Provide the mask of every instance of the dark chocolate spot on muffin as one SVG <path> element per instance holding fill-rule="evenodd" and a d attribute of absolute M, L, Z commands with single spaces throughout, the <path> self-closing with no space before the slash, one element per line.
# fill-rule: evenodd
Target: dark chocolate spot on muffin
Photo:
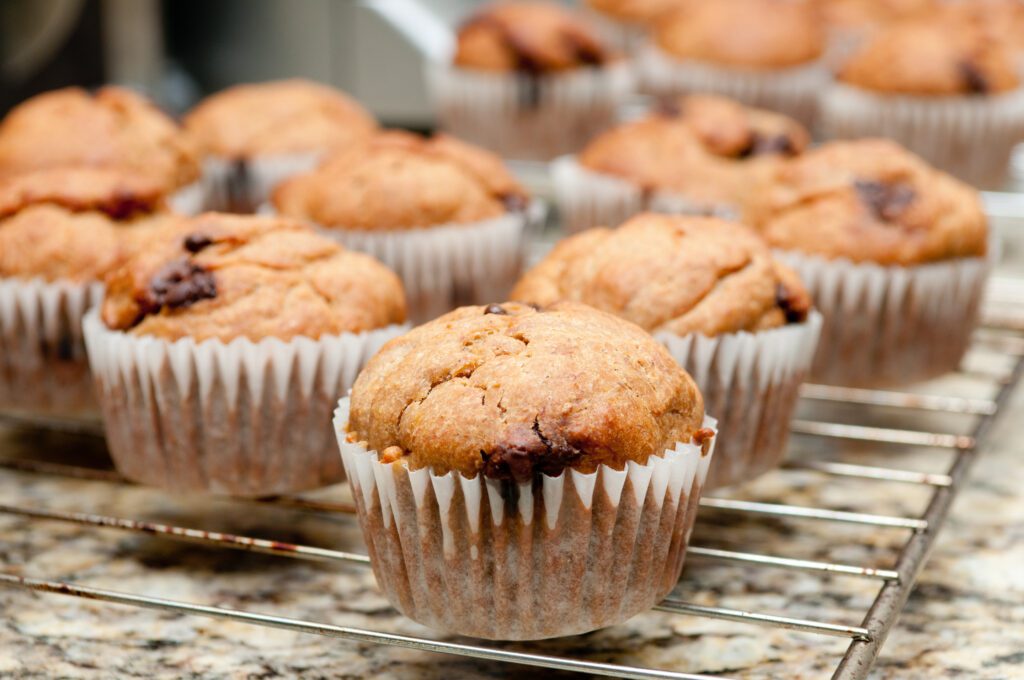
<path fill-rule="evenodd" d="M 102 211 L 113 220 L 127 220 L 140 215 L 152 212 L 153 206 L 152 202 L 144 200 L 130 193 L 119 193 L 102 207 Z"/>
<path fill-rule="evenodd" d="M 197 232 L 186 236 L 183 243 L 185 249 L 192 253 L 197 253 L 204 249 L 213 243 L 213 239 L 208 235 Z"/>
<path fill-rule="evenodd" d="M 969 60 L 964 60 L 958 63 L 958 68 L 967 91 L 972 94 L 986 94 L 990 92 L 990 87 L 987 78 L 973 61 Z"/>
<path fill-rule="evenodd" d="M 152 313 L 166 307 L 172 309 L 185 308 L 205 299 L 215 298 L 217 294 L 216 281 L 211 271 L 185 258 L 166 264 L 151 280 L 144 306 L 146 313 Z"/>
<path fill-rule="evenodd" d="M 501 194 L 500 199 L 508 212 L 523 212 L 526 210 L 528 203 L 528 199 L 521 194 L 515 193 L 510 193 L 506 194 Z"/>
<path fill-rule="evenodd" d="M 500 305 L 496 304 L 490 304 L 484 309 L 484 314 L 507 315 L 508 313 L 506 309 Z"/>
<path fill-rule="evenodd" d="M 858 180 L 853 184 L 860 199 L 872 212 L 876 218 L 885 221 L 892 221 L 898 218 L 916 198 L 916 192 L 913 187 L 902 183 L 891 183 L 872 180 Z"/>
<path fill-rule="evenodd" d="M 781 282 L 777 284 L 776 293 L 776 304 L 783 312 L 787 323 L 800 323 L 806 320 L 809 310 L 807 300 L 802 296 L 795 295 Z"/>
<path fill-rule="evenodd" d="M 535 418 L 533 425 L 528 435 L 524 429 L 523 437 L 513 437 L 512 441 L 490 452 L 480 451 L 483 462 L 483 474 L 488 478 L 504 480 L 508 479 L 521 483 L 531 480 L 538 473 L 556 476 L 577 462 L 583 454 L 578 448 L 563 440 L 554 441 L 545 436 L 540 427 L 539 420 Z"/>
<path fill-rule="evenodd" d="M 771 135 L 765 135 L 758 132 L 752 132 L 748 145 L 741 149 L 737 155 L 740 159 L 764 155 L 778 155 L 790 157 L 796 155 L 797 150 L 791 137 L 785 134 Z"/>

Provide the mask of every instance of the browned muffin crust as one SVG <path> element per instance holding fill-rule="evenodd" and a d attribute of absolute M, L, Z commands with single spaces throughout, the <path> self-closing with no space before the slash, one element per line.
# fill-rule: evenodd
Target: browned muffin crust
<path fill-rule="evenodd" d="M 274 191 L 273 203 L 281 214 L 312 221 L 323 226 L 359 230 L 389 230 L 423 228 L 442 224 L 474 222 L 525 209 L 528 201 L 527 194 L 496 155 L 444 135 L 427 138 L 407 133 L 392 132 L 380 135 L 367 144 L 333 157 L 312 172 L 287 180 Z"/>
<path fill-rule="evenodd" d="M 639 24 L 648 24 L 680 4 L 682 0 L 585 0 L 585 4 L 591 8 L 620 22 Z"/>
<path fill-rule="evenodd" d="M 373 117 L 357 102 L 339 90 L 307 80 L 292 79 L 234 86 L 206 98 L 185 117 L 185 127 L 197 141 L 203 153 L 235 159 L 264 155 L 275 155 L 338 150 L 363 142 L 376 132 L 377 124 Z"/>
<path fill-rule="evenodd" d="M 626 319 L 651 332 L 665 331 L 679 335 L 695 333 L 711 336 L 734 332 L 763 330 L 805 320 L 811 305 L 809 296 L 795 273 L 773 259 L 767 245 L 752 230 L 737 223 L 711 218 L 644 214 L 634 217 L 616 229 L 599 228 L 585 231 L 559 243 L 546 258 L 523 276 L 511 294 L 514 299 L 545 306 L 561 299 L 584 303 Z"/>
<path fill-rule="evenodd" d="M 348 251 L 298 222 L 288 219 L 208 213 L 191 219 L 183 219 L 163 230 L 141 251 L 107 279 L 107 293 L 101 312 L 107 327 L 172 340 L 188 337 L 198 341 L 214 338 L 226 342 L 242 336 L 254 341 L 272 337 L 288 340 L 300 336 L 315 338 L 328 334 L 366 331 L 405 321 L 405 298 L 398 277 L 370 256 Z"/>
<path fill-rule="evenodd" d="M 147 100 L 129 90 L 117 87 L 103 87 L 93 95 L 79 88 L 60 89 L 33 97 L 12 109 L 0 124 L 0 176 L 10 176 L 41 169 L 66 166 L 95 166 L 125 170 L 139 176 L 151 178 L 167 191 L 189 184 L 199 177 L 198 154 L 190 138 L 172 121 Z"/>
<path fill-rule="evenodd" d="M 61 206 L 71 212 L 95 211 L 104 213 L 113 219 L 127 219 L 137 215 L 153 212 L 166 207 L 164 187 L 151 178 L 108 168 L 72 167 L 57 167 L 0 179 L 0 218 L 11 215 L 31 205 L 45 203 Z"/>
<path fill-rule="evenodd" d="M 747 207 L 747 219 L 775 247 L 853 261 L 897 265 L 911 265 L 954 258 L 985 255 L 987 246 L 987 223 L 978 191 L 931 167 L 916 156 L 887 139 L 828 143 L 778 167 L 751 197 Z"/>
<path fill-rule="evenodd" d="M 839 81 L 864 89 L 885 93 L 920 95 L 984 95 L 1001 93 L 1016 89 L 1020 83 L 1013 56 L 1005 45 L 969 24 L 954 27 L 951 22 L 940 18 L 896 24 L 882 31 L 849 58 L 837 74 Z"/>
<path fill-rule="evenodd" d="M 495 3 L 482 8 L 463 23 L 458 31 L 454 64 L 459 67 L 477 70 L 500 72 L 521 72 L 535 74 L 564 71 L 577 68 L 602 65 L 614 58 L 586 21 L 554 3 L 529 1 Z"/>
<path fill-rule="evenodd" d="M 540 309 L 514 302 L 461 308 L 386 344 L 357 379 L 351 393 L 350 437 L 381 453 L 383 461 L 407 463 L 412 469 L 427 468 L 440 475 L 455 469 L 463 475 L 526 481 L 541 473 L 555 476 L 567 468 L 590 473 L 602 464 L 621 470 L 629 460 L 643 463 L 682 442 L 708 443 L 710 431 L 702 430 L 704 403 L 691 378 L 654 339 L 634 325 L 583 305 L 567 303 Z"/>
<path fill-rule="evenodd" d="M 672 57 L 699 61 L 722 66 L 747 69 L 779 69 L 807 64 L 823 56 L 825 42 L 822 23 L 816 9 L 810 3 L 786 0 L 688 0 L 677 9 L 660 18 L 653 30 L 653 37 L 658 47 Z"/>

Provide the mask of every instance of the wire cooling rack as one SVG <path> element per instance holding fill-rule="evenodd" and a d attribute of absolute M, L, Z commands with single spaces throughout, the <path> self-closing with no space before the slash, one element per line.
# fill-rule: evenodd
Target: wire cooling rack
<path fill-rule="evenodd" d="M 795 570 L 821 577 L 820 589 L 828 590 L 831 576 L 841 575 L 875 583 L 878 590 L 858 626 L 708 605 L 671 596 L 656 608 L 659 612 L 755 624 L 850 640 L 844 654 L 835 660 L 834 678 L 865 678 L 906 602 L 957 493 L 1024 370 L 1024 285 L 1017 280 L 996 278 L 990 288 L 982 326 L 974 337 L 970 356 L 987 360 L 964 366 L 956 377 L 920 391 L 908 392 L 805 385 L 802 394 L 802 416 L 791 424 L 793 433 L 818 441 L 816 456 L 788 463 L 786 468 L 864 484 L 865 492 L 878 492 L 877 485 L 889 485 L 894 495 L 906 484 L 928 492 L 927 508 L 920 515 L 876 514 L 798 504 L 766 503 L 729 495 L 704 497 L 699 522 L 724 514 L 738 515 L 748 522 L 810 521 L 854 528 L 863 542 L 882 529 L 905 534 L 891 566 L 881 567 L 732 550 L 695 544 L 689 548 L 688 557 L 744 565 L 752 582 L 760 579 L 762 570 Z M 625 678 L 692 680 L 711 676 L 530 651 L 528 644 L 512 650 L 499 645 L 440 640 L 205 605 L 97 588 L 21 574 L 0 562 L 0 585 L 177 613 L 202 616 L 349 640 L 564 671 Z M 369 557 L 362 554 L 122 517 L 0 504 L 0 515 L 145 534 L 162 539 L 196 543 L 216 549 L 232 549 L 369 568 Z M 900 469 L 898 455 L 891 456 L 895 465 L 879 466 L 850 463 L 835 455 L 851 445 L 866 450 L 889 447 L 937 449 L 951 454 L 931 470 Z M 73 478 L 128 485 L 112 470 L 0 457 L 0 469 Z M 354 521 L 352 505 L 298 496 L 244 501 L 282 506 Z M 957 431 L 864 424 L 858 414 L 897 423 L 908 414 L 970 419 L 970 425 Z M 853 410 L 852 422 L 838 422 L 820 416 L 830 405 Z M 957 377 L 972 383 L 978 396 L 967 396 L 955 386 Z M 60 427 L 60 423 L 33 420 L 31 427 Z M 71 426 L 77 433 L 90 427 L 81 423 Z M 7 419 L 24 426 L 24 421 L 10 415 Z"/>

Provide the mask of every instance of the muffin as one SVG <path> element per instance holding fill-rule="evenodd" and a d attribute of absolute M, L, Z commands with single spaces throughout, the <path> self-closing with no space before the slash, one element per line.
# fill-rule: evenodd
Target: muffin
<path fill-rule="evenodd" d="M 627 64 L 617 57 L 584 19 L 552 2 L 499 2 L 484 6 L 459 27 L 451 63 L 437 65 L 428 73 L 439 124 L 446 131 L 510 158 L 546 160 L 572 151 L 615 120 L 616 110 L 631 88 L 631 76 Z"/>
<path fill-rule="evenodd" d="M 811 3 L 800 0 L 719 0 L 712 2 L 687 0 L 678 9 L 662 17 L 653 30 L 651 42 L 643 54 L 640 65 L 643 87 L 656 95 L 665 96 L 690 93 L 713 93 L 735 98 L 746 104 L 783 112 L 809 125 L 814 118 L 818 90 L 827 80 L 827 72 L 822 63 L 825 47 L 824 30 L 818 13 Z"/>
<path fill-rule="evenodd" d="M 106 86 L 93 93 L 74 87 L 48 92 L 31 98 L 10 110 L 0 123 L 0 178 L 55 167 L 84 166 L 114 169 L 145 177 L 169 194 L 192 188 L 201 173 L 195 146 L 176 124 L 146 99 L 125 88 Z"/>
<path fill-rule="evenodd" d="M 329 416 L 339 396 L 346 393 L 365 361 L 387 340 L 402 332 L 405 311 L 402 289 L 396 276 L 369 256 L 348 251 L 297 222 L 281 218 L 233 216 L 211 213 L 173 223 L 107 278 L 107 293 L 101 309 L 88 313 L 83 327 L 103 410 L 109 449 L 119 471 L 131 480 L 179 492 L 194 491 L 247 496 L 269 495 L 315 488 L 344 479 L 334 446 Z"/>
<path fill-rule="evenodd" d="M 591 18 L 601 35 L 619 50 L 629 53 L 636 51 L 642 44 L 648 29 L 659 17 L 680 5 L 685 0 L 584 0 L 584 5 L 588 10 Z"/>
<path fill-rule="evenodd" d="M 122 263 L 140 241 L 130 234 L 156 222 L 165 205 L 164 188 L 158 179 L 101 167 L 41 169 L 12 177 L 0 178 L 0 409 L 54 417 L 89 417 L 97 411 L 81 330 L 82 315 L 102 297 L 102 278 Z"/>
<path fill-rule="evenodd" d="M 816 0 L 821 9 L 822 17 L 825 23 L 828 37 L 830 58 L 841 61 L 875 33 L 897 22 L 926 18 L 946 9 L 950 5 L 941 0 Z M 978 0 L 968 0 L 973 5 Z"/>
<path fill-rule="evenodd" d="M 893 385 L 930 378 L 957 368 L 976 323 L 979 303 L 989 266 L 987 255 L 987 221 L 977 192 L 888 140 L 864 140 L 828 143 L 780 167 L 751 198 L 746 217 L 804 280 L 825 320 L 812 371 L 814 381 L 855 386 Z"/>
<path fill-rule="evenodd" d="M 185 117 L 185 127 L 196 140 L 204 159 L 204 178 L 209 209 L 251 212 L 267 200 L 274 186 L 287 177 L 313 168 L 326 154 L 359 145 L 376 132 L 377 124 L 371 115 L 356 101 L 334 88 L 301 79 L 292 79 L 234 86 L 206 98 Z"/>
<path fill-rule="evenodd" d="M 562 157 L 553 164 L 552 175 L 563 222 L 570 232 L 601 225 L 617 224 L 646 208 L 663 212 L 736 216 L 747 187 L 781 159 L 800 154 L 809 144 L 809 134 L 799 123 L 783 115 L 747 107 L 725 98 L 705 94 L 665 100 L 653 113 L 640 120 L 619 125 L 593 139 L 576 157 Z"/>
<path fill-rule="evenodd" d="M 822 122 L 827 134 L 839 138 L 856 138 L 875 135 L 892 138 L 935 165 L 977 186 L 998 187 L 1006 180 L 1010 151 L 1024 136 L 1024 92 L 1021 88 L 1017 66 L 1005 45 L 967 23 L 953 30 L 948 22 L 940 19 L 901 23 L 886 29 L 853 54 L 837 73 L 837 82 L 825 91 L 822 98 Z"/>
<path fill-rule="evenodd" d="M 377 582 L 395 607 L 413 620 L 443 631 L 491 639 L 535 639 L 577 634 L 620 622 L 657 604 L 677 583 L 710 457 L 715 432 L 694 382 L 651 337 L 632 324 L 587 307 L 569 303 L 540 308 L 514 303 L 460 308 L 385 345 L 356 381 L 350 399 L 341 400 L 334 423 Z"/>
<path fill-rule="evenodd" d="M 273 195 L 273 205 L 279 213 L 318 224 L 322 232 L 351 248 L 370 253 L 395 270 L 402 279 L 409 299 L 411 316 L 418 321 L 426 321 L 457 306 L 504 298 L 521 271 L 529 199 L 520 185 L 495 155 L 442 134 L 428 139 L 412 134 L 394 132 L 380 135 L 361 147 L 332 157 L 314 171 L 285 181 Z"/>
<path fill-rule="evenodd" d="M 637 324 L 667 346 L 674 359 L 695 378 L 709 412 L 716 415 L 721 429 L 708 481 L 709 488 L 745 481 L 779 465 L 785 455 L 789 427 L 800 386 L 810 366 L 821 324 L 820 315 L 811 311 L 811 299 L 795 273 L 774 259 L 766 243 L 749 228 L 737 223 L 714 218 L 640 214 L 615 229 L 600 228 L 586 231 L 560 242 L 545 259 L 524 275 L 511 294 L 514 299 L 545 306 L 562 299 L 587 304 Z"/>

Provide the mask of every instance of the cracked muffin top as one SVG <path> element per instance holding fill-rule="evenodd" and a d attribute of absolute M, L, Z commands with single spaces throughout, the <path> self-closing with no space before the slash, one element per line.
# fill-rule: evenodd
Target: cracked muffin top
<path fill-rule="evenodd" d="M 144 98 L 124 88 L 105 87 L 92 94 L 78 88 L 67 88 L 38 95 L 13 108 L 0 123 L 0 177 L 55 167 L 80 165 L 112 168 L 151 178 L 168 192 L 191 183 L 199 177 L 198 155 L 191 139 L 170 119 Z"/>
<path fill-rule="evenodd" d="M 826 257 L 894 265 L 911 265 L 953 258 L 985 255 L 987 245 L 987 222 L 977 190 L 932 167 L 892 141 L 876 139 L 828 143 L 781 166 L 752 195 L 747 206 L 747 218 L 773 247 L 801 251 Z"/>
<path fill-rule="evenodd" d="M 709 202 L 733 202 L 751 181 L 750 172 L 760 172 L 761 166 L 774 164 L 779 158 L 800 154 L 809 145 L 809 134 L 798 122 L 783 115 L 742 105 L 730 99 L 707 95 L 692 95 L 666 101 L 655 113 L 644 119 L 620 125 L 596 137 L 579 153 L 578 160 L 584 168 L 623 178 L 648 190 L 666 190 Z"/>
<path fill-rule="evenodd" d="M 234 86 L 206 98 L 185 117 L 185 127 L 196 140 L 203 153 L 235 159 L 262 155 L 325 152 L 348 147 L 365 140 L 376 132 L 377 122 L 356 100 L 333 88 L 303 79 L 292 79 Z"/>
<path fill-rule="evenodd" d="M 121 264 L 144 239 L 141 231 L 162 219 L 172 219 L 165 212 L 163 188 L 153 179 L 106 168 L 81 167 L 48 169 L 0 179 L 0 276 L 31 279 L 39 277 L 47 281 L 67 280 L 78 282 L 97 281 Z"/>
<path fill-rule="evenodd" d="M 848 58 L 837 74 L 838 81 L 861 88 L 883 93 L 935 96 L 996 94 L 1016 89 L 1020 83 L 1013 56 L 1003 43 L 992 39 L 983 31 L 962 24 L 953 29 L 948 21 L 937 19 L 896 24 L 879 33 Z"/>
<path fill-rule="evenodd" d="M 107 292 L 102 308 L 102 319 L 109 328 L 172 340 L 188 337 L 198 341 L 217 339 L 226 342 L 241 337 L 256 341 L 272 336 L 286 341 L 299 336 L 318 338 L 325 334 L 358 333 L 405 321 L 405 297 L 397 276 L 370 256 L 346 250 L 302 224 L 289 219 L 208 213 L 191 219 L 180 219 L 149 240 L 148 246 L 107 278 Z"/>
<path fill-rule="evenodd" d="M 384 462 L 400 462 L 416 469 L 427 467 L 439 475 L 455 470 L 466 476 L 528 481 L 538 473 L 557 475 L 567 468 L 588 473 L 605 464 L 621 471 L 629 460 L 642 463 L 683 441 L 710 445 L 711 430 L 703 430 L 704 402 L 692 379 L 651 336 L 632 324 L 584 305 L 564 303 L 541 309 L 513 302 L 460 308 L 387 343 L 361 373 L 351 391 L 349 437 L 378 452 Z"/>
<path fill-rule="evenodd" d="M 714 218 L 675 216 L 648 213 L 636 216 L 615 229 L 600 228 L 584 231 L 559 243 L 547 256 L 520 279 L 510 296 L 514 299 L 545 306 L 561 299 L 580 302 L 624 318 L 651 332 L 667 332 L 679 335 L 698 333 L 709 336 L 742 331 L 758 331 L 805 320 L 810 308 L 810 298 L 796 274 L 773 258 L 767 245 L 752 230 L 740 224 Z"/>
<path fill-rule="evenodd" d="M 467 69 L 496 72 L 519 72 L 536 74 L 563 71 L 582 67 L 599 66 L 613 60 L 613 55 L 586 21 L 572 12 L 554 3 L 529 1 L 495 3 L 486 6 L 469 17 L 458 29 L 456 50 L 453 61 L 456 66 Z"/>
<path fill-rule="evenodd" d="M 367 144 L 332 157 L 315 170 L 283 182 L 274 192 L 273 203 L 281 214 L 312 221 L 323 226 L 356 230 L 392 230 L 421 228 L 450 223 L 467 223 L 498 217 L 508 212 L 525 210 L 528 202 L 526 192 L 506 168 L 498 156 L 445 135 L 426 138 L 409 133 L 390 132 L 379 135 Z"/>
<path fill-rule="evenodd" d="M 679 59 L 689 59 L 727 67 L 747 69 L 779 69 L 807 64 L 822 56 L 825 46 L 823 29 L 818 12 L 810 3 L 791 0 L 689 0 L 659 19 L 654 28 L 654 41 L 660 49 L 670 56 Z"/>

